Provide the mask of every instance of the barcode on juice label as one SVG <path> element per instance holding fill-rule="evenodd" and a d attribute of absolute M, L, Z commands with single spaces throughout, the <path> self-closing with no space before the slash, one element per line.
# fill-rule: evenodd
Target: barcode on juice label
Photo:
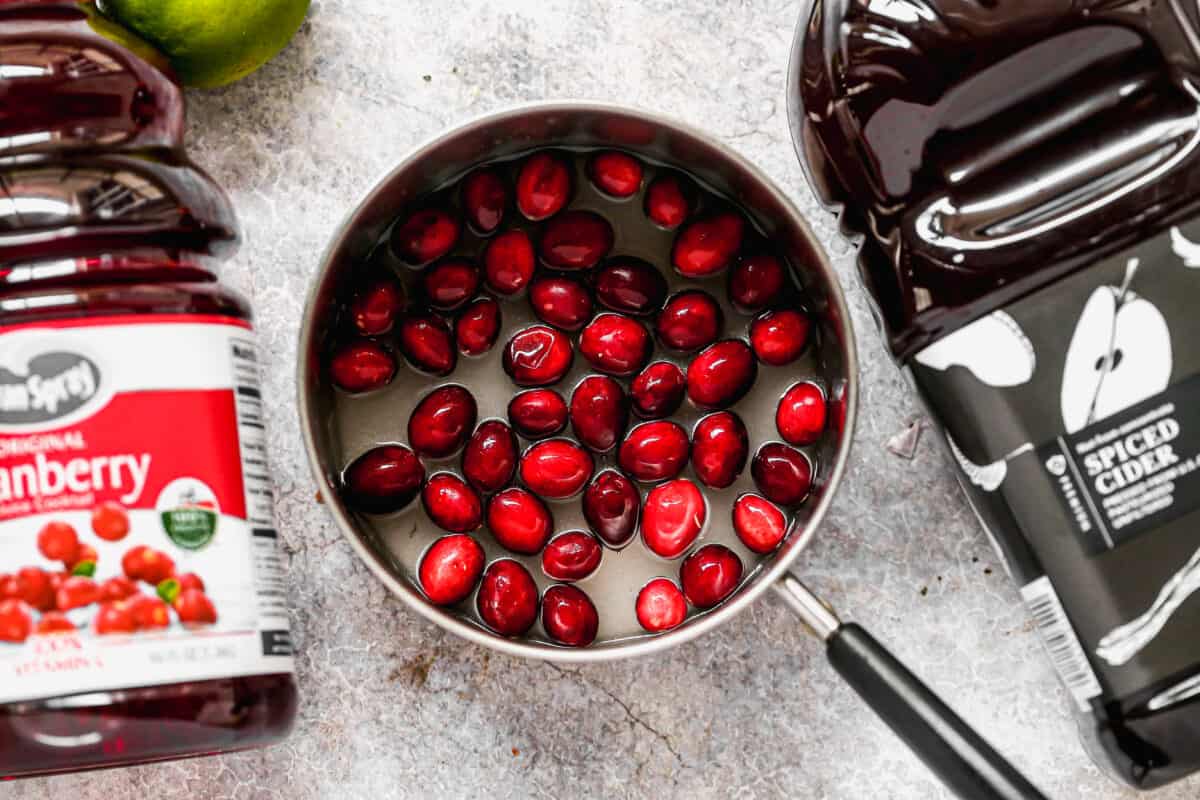
<path fill-rule="evenodd" d="M 1043 576 L 1021 588 L 1021 594 L 1037 626 L 1054 667 L 1060 678 L 1082 712 L 1090 713 L 1091 708 L 1088 700 L 1101 694 L 1102 690 L 1058 596 L 1048 578 Z"/>

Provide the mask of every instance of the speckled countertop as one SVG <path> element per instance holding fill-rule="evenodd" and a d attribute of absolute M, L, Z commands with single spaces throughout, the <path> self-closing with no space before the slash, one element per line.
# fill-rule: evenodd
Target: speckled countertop
<path fill-rule="evenodd" d="M 191 151 L 230 192 L 244 225 L 245 245 L 226 277 L 254 300 L 265 353 L 279 520 L 290 571 L 303 704 L 296 733 L 286 744 L 267 751 L 10 784 L 0 788 L 0 798 L 101 798 L 534 797 L 774 797 L 923 800 L 950 796 L 827 667 L 818 645 L 772 598 L 764 599 L 735 624 L 657 658 L 576 668 L 515 660 L 463 643 L 417 617 L 373 580 L 317 504 L 295 418 L 293 379 L 296 337 L 306 289 L 323 247 L 342 216 L 380 173 L 412 146 L 468 118 L 515 102 L 586 97 L 642 106 L 681 118 L 718 136 L 772 174 L 808 212 L 850 290 L 863 361 L 863 408 L 851 467 L 827 525 L 797 567 L 845 614 L 870 628 L 1055 799 L 1135 797 L 1101 775 L 1080 748 L 1067 704 L 1018 597 L 953 480 L 948 459 L 930 434 L 923 437 L 911 462 L 888 453 L 883 444 L 919 414 L 913 395 L 876 340 L 849 251 L 805 186 L 788 137 L 783 93 L 790 40 L 800 4 L 789 0 L 500 0 L 314 0 L 311 17 L 292 47 L 263 71 L 228 90 L 190 95 Z M 1155 793 L 1162 800 L 1197 797 L 1200 779 Z"/>

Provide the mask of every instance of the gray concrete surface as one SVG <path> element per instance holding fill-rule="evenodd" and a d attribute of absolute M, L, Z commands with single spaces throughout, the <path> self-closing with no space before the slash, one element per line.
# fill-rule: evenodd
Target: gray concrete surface
<path fill-rule="evenodd" d="M 844 612 L 874 631 L 1054 798 L 1133 797 L 1100 774 L 1080 749 L 1067 705 L 1018 598 L 952 479 L 948 458 L 927 434 L 910 462 L 889 454 L 882 444 L 918 413 L 914 397 L 876 340 L 849 251 L 806 189 L 787 134 L 783 95 L 788 47 L 800 3 L 778 0 L 459 0 L 318 0 L 296 43 L 266 69 L 229 90 L 191 95 L 192 152 L 231 193 L 245 227 L 245 245 L 226 277 L 256 304 L 264 349 L 280 526 L 290 566 L 304 708 L 291 741 L 266 751 L 0 786 L 1 798 L 281 798 L 768 797 L 923 800 L 950 796 L 838 680 L 790 614 L 769 598 L 716 635 L 651 660 L 575 668 L 512 660 L 463 643 L 424 622 L 387 594 L 357 560 L 316 503 L 294 416 L 294 348 L 304 295 L 319 254 L 337 222 L 377 175 L 414 144 L 468 118 L 515 102 L 552 98 L 595 98 L 637 105 L 676 116 L 716 134 L 769 172 L 807 209 L 851 291 L 863 358 L 864 400 L 856 453 L 832 518 L 799 567 Z M 1196 798 L 1200 781 L 1190 781 L 1155 794 L 1156 800 Z"/>

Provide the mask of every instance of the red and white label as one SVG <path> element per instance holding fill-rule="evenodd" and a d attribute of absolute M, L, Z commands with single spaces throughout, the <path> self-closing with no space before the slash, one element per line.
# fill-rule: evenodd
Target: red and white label
<path fill-rule="evenodd" d="M 101 690 L 292 671 L 282 566 L 277 557 L 254 337 L 247 323 L 223 316 L 157 315 L 93 318 L 0 327 L 0 703 Z"/>

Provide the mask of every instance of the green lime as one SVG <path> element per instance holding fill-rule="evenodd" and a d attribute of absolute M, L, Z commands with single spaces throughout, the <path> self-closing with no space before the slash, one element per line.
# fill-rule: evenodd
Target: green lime
<path fill-rule="evenodd" d="M 101 0 L 102 11 L 158 48 L 166 55 L 184 84 L 205 88 L 217 87 L 239 80 L 257 69 L 277 54 L 289 42 L 304 20 L 311 0 Z"/>

